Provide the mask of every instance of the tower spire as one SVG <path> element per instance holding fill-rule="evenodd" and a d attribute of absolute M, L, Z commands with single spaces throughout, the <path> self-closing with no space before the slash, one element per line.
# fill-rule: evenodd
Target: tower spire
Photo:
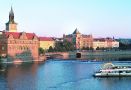
<path fill-rule="evenodd" d="M 14 20 L 14 14 L 12 6 L 11 5 L 11 9 L 9 13 L 9 23 L 15 23 Z"/>
<path fill-rule="evenodd" d="M 6 24 L 6 30 L 10 32 L 16 32 L 17 30 L 17 24 L 14 20 L 14 14 L 12 6 L 11 5 L 11 9 L 9 13 L 9 20 Z"/>
<path fill-rule="evenodd" d="M 74 32 L 72 33 L 75 34 L 80 34 L 80 33 L 77 28 L 76 28 Z"/>

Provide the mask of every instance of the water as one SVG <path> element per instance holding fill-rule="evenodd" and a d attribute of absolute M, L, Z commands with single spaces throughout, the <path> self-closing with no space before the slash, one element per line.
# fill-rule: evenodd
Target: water
<path fill-rule="evenodd" d="M 131 90 L 131 86 L 130 85 L 131 81 L 131 77 L 125 77 L 121 78 L 117 77 L 111 78 L 96 78 L 91 75 L 95 74 L 93 73 L 98 70 L 104 62 L 96 62 L 69 60 L 64 61 L 54 60 L 56 61 L 49 60 L 44 63 L 38 64 L 32 64 L 14 65 L 8 65 L 6 72 L 0 73 L 0 90 Z M 124 64 L 131 65 L 131 62 L 119 61 L 113 61 L 114 64 Z"/>

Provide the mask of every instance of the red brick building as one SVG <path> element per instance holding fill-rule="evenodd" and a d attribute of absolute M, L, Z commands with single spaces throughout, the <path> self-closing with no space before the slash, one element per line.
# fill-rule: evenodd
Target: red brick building
<path fill-rule="evenodd" d="M 17 59 L 30 60 L 34 59 L 38 59 L 38 55 L 39 41 L 37 36 L 33 33 L 17 32 L 3 32 L 0 38 L 0 50 L 1 48 L 0 52 L 1 56 L 7 56 L 7 58 L 12 60 Z"/>
<path fill-rule="evenodd" d="M 6 30 L 1 32 L 0 37 L 0 55 L 4 57 L 7 57 L 8 60 L 17 60 L 15 59 L 22 60 L 31 60 L 33 59 L 38 60 L 38 53 L 39 43 L 39 39 L 34 33 L 18 32 L 17 31 L 17 23 L 15 23 L 14 19 L 14 15 L 12 7 L 11 10 L 9 14 L 9 20 L 6 24 Z"/>

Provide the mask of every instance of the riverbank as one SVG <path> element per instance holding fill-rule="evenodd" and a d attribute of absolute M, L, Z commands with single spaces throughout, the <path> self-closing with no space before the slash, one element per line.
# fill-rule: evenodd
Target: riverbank
<path fill-rule="evenodd" d="M 44 62 L 46 60 L 30 60 L 18 61 L 20 60 L 16 61 L 15 60 L 13 61 L 8 61 L 5 59 L 3 59 L 1 63 L 2 64 L 20 64 L 24 63 L 37 62 Z"/>
<path fill-rule="evenodd" d="M 131 55 L 131 51 L 88 51 L 84 52 L 80 51 L 81 54 L 84 55 L 90 55 L 88 56 L 93 55 Z M 67 52 L 71 55 L 73 55 L 77 53 L 78 52 Z"/>
<path fill-rule="evenodd" d="M 82 52 L 81 54 L 81 58 L 79 59 L 83 59 L 96 60 L 96 61 L 99 60 L 110 60 L 108 61 L 113 60 L 120 60 L 124 58 L 124 59 L 131 60 L 131 51 L 94 51 L 92 52 Z M 75 56 L 74 55 L 70 55 L 70 58 L 75 58 Z"/>
<path fill-rule="evenodd" d="M 59 52 L 47 53 L 45 54 L 49 56 L 53 58 L 51 59 L 62 59 L 66 60 L 71 59 L 78 59 L 83 60 L 81 59 L 92 60 L 119 60 L 124 58 L 131 59 L 131 51 L 88 51 L 84 52 Z M 79 58 L 76 57 L 76 53 L 80 53 L 81 55 L 81 57 Z"/>

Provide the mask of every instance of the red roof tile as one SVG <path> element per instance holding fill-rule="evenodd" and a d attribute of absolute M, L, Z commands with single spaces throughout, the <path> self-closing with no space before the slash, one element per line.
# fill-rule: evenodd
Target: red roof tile
<path fill-rule="evenodd" d="M 39 37 L 39 40 L 42 41 L 54 41 L 53 38 L 49 37 Z"/>
<path fill-rule="evenodd" d="M 12 38 L 19 39 L 23 32 L 3 32 L 6 36 L 8 39 L 9 35 L 12 35 L 14 37 Z M 33 39 L 35 35 L 37 37 L 34 33 L 26 33 L 24 32 L 29 40 Z"/>
<path fill-rule="evenodd" d="M 35 37 L 33 36 L 37 36 L 33 33 L 26 33 L 27 38 L 29 39 L 33 39 Z"/>
<path fill-rule="evenodd" d="M 104 38 L 94 38 L 94 41 L 98 41 L 103 42 L 107 40 Z"/>

